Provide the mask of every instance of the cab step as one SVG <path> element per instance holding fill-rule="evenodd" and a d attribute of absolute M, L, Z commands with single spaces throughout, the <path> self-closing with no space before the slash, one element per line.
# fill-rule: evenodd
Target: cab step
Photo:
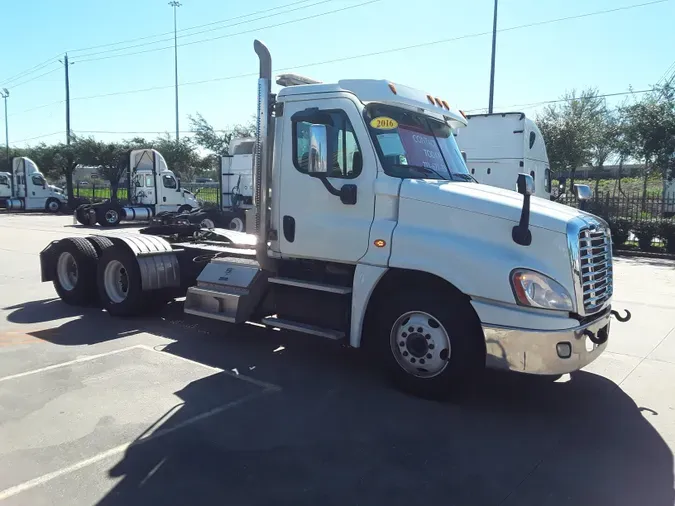
<path fill-rule="evenodd" d="M 296 287 L 343 295 L 352 293 L 352 288 L 347 286 L 335 285 L 290 278 L 282 277 L 272 277 L 268 279 L 269 283 Z"/>
<path fill-rule="evenodd" d="M 267 326 L 309 334 L 333 340 L 340 340 L 344 338 L 345 334 L 344 332 L 293 321 L 281 319 L 276 317 L 265 317 L 260 321 Z"/>

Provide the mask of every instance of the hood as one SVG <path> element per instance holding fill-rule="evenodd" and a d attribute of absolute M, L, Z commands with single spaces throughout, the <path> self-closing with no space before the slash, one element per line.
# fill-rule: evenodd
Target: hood
<path fill-rule="evenodd" d="M 520 219 L 523 201 L 523 196 L 514 191 L 507 190 L 482 184 L 463 182 L 453 182 L 433 180 L 405 179 L 401 186 L 400 197 L 432 203 L 449 208 L 456 208 L 476 213 L 503 218 L 518 223 Z M 556 232 L 565 233 L 568 221 L 575 218 L 586 214 L 574 208 L 537 197 L 532 196 L 530 207 L 530 226 L 542 228 Z"/>

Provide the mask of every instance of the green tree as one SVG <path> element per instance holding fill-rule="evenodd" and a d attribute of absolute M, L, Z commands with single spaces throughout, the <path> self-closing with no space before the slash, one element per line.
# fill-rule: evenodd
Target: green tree
<path fill-rule="evenodd" d="M 66 193 L 68 197 L 69 206 L 73 207 L 74 201 L 72 175 L 75 168 L 79 162 L 81 141 L 78 137 L 72 137 L 70 145 L 63 143 L 48 145 L 44 143 L 26 149 L 26 155 L 33 160 L 47 177 L 54 179 L 64 177 L 66 182 Z"/>
<path fill-rule="evenodd" d="M 195 134 L 195 143 L 201 148 L 218 156 L 224 156 L 229 154 L 229 144 L 233 137 L 250 137 L 254 136 L 256 127 L 254 118 L 244 125 L 236 125 L 226 130 L 220 131 L 215 130 L 211 124 L 199 113 L 194 117 L 190 116 L 191 128 Z"/>
<path fill-rule="evenodd" d="M 172 170 L 183 180 L 188 181 L 192 181 L 196 175 L 201 173 L 205 168 L 205 163 L 198 153 L 195 143 L 189 138 L 183 137 L 178 143 L 167 135 L 166 136 L 157 138 L 151 142 L 153 148 L 160 152 L 166 160 L 168 167 Z"/>
<path fill-rule="evenodd" d="M 643 162 L 643 209 L 646 197 L 647 182 L 650 176 L 657 175 L 663 179 L 669 179 L 675 157 L 675 94 L 673 88 L 666 86 L 655 90 L 638 98 L 634 96 L 632 103 L 623 106 L 620 110 L 624 121 L 626 142 L 630 155 Z"/>
<path fill-rule="evenodd" d="M 9 147 L 9 161 L 6 156 L 6 151 L 3 146 L 3 148 L 0 152 L 0 172 L 11 172 L 11 159 L 15 157 L 26 156 L 25 150 L 19 148 Z"/>
<path fill-rule="evenodd" d="M 537 122 L 544 137 L 551 166 L 553 170 L 559 173 L 564 172 L 570 172 L 570 191 L 574 186 L 575 173 L 577 168 L 593 160 L 594 151 L 603 119 L 607 117 L 607 111 L 604 100 L 598 96 L 597 89 L 587 89 L 577 95 L 576 91 L 568 92 L 561 98 L 561 102 L 547 106 L 542 114 L 537 117 Z"/>
<path fill-rule="evenodd" d="M 112 201 L 117 201 L 117 194 L 120 180 L 126 172 L 129 163 L 128 159 L 129 145 L 125 143 L 109 143 L 97 141 L 93 138 L 80 139 L 80 163 L 91 166 L 97 167 L 99 175 L 110 183 L 111 197 Z"/>

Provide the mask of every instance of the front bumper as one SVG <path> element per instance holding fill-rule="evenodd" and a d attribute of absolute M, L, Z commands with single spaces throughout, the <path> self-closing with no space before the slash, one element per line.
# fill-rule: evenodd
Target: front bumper
<path fill-rule="evenodd" d="M 483 325 L 486 345 L 486 368 L 503 369 L 539 375 L 557 375 L 571 372 L 581 369 L 597 358 L 607 346 L 611 314 L 609 310 L 599 318 L 589 323 L 565 330 L 530 330 Z M 593 343 L 591 336 L 597 341 L 605 341 L 600 344 Z M 568 343 L 569 347 L 563 344 Z"/>

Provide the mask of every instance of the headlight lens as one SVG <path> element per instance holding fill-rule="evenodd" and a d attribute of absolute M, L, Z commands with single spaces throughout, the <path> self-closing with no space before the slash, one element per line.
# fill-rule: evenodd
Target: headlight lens
<path fill-rule="evenodd" d="M 573 311 L 573 305 L 572 300 L 567 290 L 558 283 L 545 275 L 526 269 L 515 269 L 511 275 L 511 283 L 517 303 L 521 305 L 538 308 L 569 311 Z"/>

